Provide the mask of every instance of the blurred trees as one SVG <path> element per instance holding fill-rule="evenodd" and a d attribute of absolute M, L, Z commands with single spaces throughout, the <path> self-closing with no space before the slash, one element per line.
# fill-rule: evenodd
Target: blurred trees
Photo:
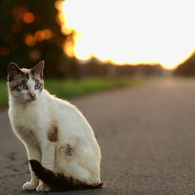
<path fill-rule="evenodd" d="M 173 74 L 176 76 L 187 76 L 185 77 L 195 76 L 195 51 L 186 61 L 182 63 L 174 70 Z"/>
<path fill-rule="evenodd" d="M 131 65 L 115 65 L 108 62 L 109 63 L 104 63 L 93 57 L 91 59 L 83 64 L 80 65 L 80 73 L 82 77 L 102 77 L 115 78 L 120 77 L 137 76 L 135 75 L 144 76 L 158 76 L 162 75 L 162 72 L 163 70 L 160 64 L 152 65 L 147 64 Z"/>
<path fill-rule="evenodd" d="M 63 18 L 62 13 L 57 10 L 61 0 L 43 0 L 39 1 L 31 0 L 1 0 L 0 3 L 0 78 L 5 78 L 7 74 L 7 66 L 10 62 L 14 62 L 21 67 L 30 68 L 41 60 L 45 60 L 46 65 L 45 68 L 45 75 L 48 77 L 68 77 L 77 78 L 90 76 L 107 77 L 114 78 L 120 76 L 143 75 L 160 75 L 162 70 L 160 65 L 151 66 L 147 65 L 132 66 L 128 65 L 120 66 L 114 65 L 108 62 L 104 63 L 94 58 L 82 64 L 74 57 L 74 30 L 68 34 L 63 34 L 61 30 L 61 26 Z M 64 50 L 68 55 L 68 56 L 64 54 Z"/>
<path fill-rule="evenodd" d="M 44 59 L 46 63 L 45 70 L 45 74 L 48 76 L 54 75 L 57 76 L 61 76 L 65 74 L 63 67 L 65 62 L 70 60 L 63 52 L 62 46 L 67 36 L 61 33 L 61 28 L 59 18 L 57 17 L 58 11 L 55 7 L 56 0 L 44 0 L 40 1 L 30 0 L 22 1 L 24 0 L 1 0 L 0 3 L 0 77 L 6 76 L 7 72 L 7 65 L 12 61 L 16 63 L 21 67 L 31 67 L 40 61 Z"/>

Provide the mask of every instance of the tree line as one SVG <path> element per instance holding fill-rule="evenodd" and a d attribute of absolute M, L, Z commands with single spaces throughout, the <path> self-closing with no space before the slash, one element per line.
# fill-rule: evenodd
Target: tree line
<path fill-rule="evenodd" d="M 120 65 L 116 65 L 109 62 L 108 63 L 104 63 L 98 60 L 97 58 L 93 57 L 91 59 L 86 62 L 79 65 L 80 73 L 81 76 L 84 77 L 102 77 L 115 78 L 119 77 L 138 76 L 136 75 L 143 76 L 158 76 L 162 75 L 163 69 L 160 64 L 153 65 L 147 64 L 132 65 L 128 64 Z"/>
<path fill-rule="evenodd" d="M 195 53 L 194 51 L 188 59 L 187 59 L 176 68 L 173 73 L 176 76 L 181 76 L 190 77 L 195 76 Z"/>

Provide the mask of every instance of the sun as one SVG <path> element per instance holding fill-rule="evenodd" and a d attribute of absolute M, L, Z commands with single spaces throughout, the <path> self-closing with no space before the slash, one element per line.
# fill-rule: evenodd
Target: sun
<path fill-rule="evenodd" d="M 115 63 L 122 64 L 128 64 L 144 62 L 153 63 L 160 63 L 166 68 L 173 68 L 190 54 L 195 45 L 195 38 L 194 40 L 195 29 L 193 25 L 195 16 L 193 9 L 194 2 L 191 0 L 182 1 L 170 0 L 159 1 L 151 0 L 146 1 L 142 0 L 136 1 L 123 0 L 119 1 L 111 0 L 100 0 L 96 1 L 86 0 L 66 0 L 58 6 L 64 16 L 61 18 L 63 22 L 62 27 L 64 33 L 68 33 L 71 29 L 75 29 L 77 33 L 74 36 L 75 43 L 74 48 L 74 55 L 79 59 L 88 59 L 92 56 L 95 56 L 104 62 L 110 59 Z"/>

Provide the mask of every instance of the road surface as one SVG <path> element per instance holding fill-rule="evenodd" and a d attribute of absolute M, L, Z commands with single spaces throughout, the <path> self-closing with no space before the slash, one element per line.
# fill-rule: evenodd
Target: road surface
<path fill-rule="evenodd" d="M 169 78 L 142 85 L 135 87 L 119 89 L 88 96 L 77 99 L 71 101 L 82 111 L 92 126 L 94 130 L 101 148 L 103 157 L 101 167 L 101 176 L 102 180 L 106 185 L 104 189 L 69 192 L 51 192 L 47 193 L 27 192 L 22 192 L 22 184 L 28 180 L 30 176 L 28 170 L 26 152 L 23 146 L 12 133 L 7 115 L 7 111 L 0 111 L 0 195 L 31 195 L 40 194 L 57 195 L 68 194 L 105 195 L 109 194 L 114 195 L 175 195 L 189 195 L 195 194 L 195 82 Z"/>

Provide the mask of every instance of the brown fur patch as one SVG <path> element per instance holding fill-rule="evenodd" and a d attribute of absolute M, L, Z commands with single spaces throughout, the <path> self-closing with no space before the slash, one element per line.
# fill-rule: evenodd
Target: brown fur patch
<path fill-rule="evenodd" d="M 54 142 L 58 141 L 58 128 L 56 124 L 53 124 L 51 128 L 49 130 L 47 134 L 47 137 L 49 141 Z"/>
<path fill-rule="evenodd" d="M 19 75 L 14 78 L 11 82 L 8 82 L 8 85 L 11 91 L 15 90 L 19 90 L 19 91 L 21 90 L 17 87 L 22 84 L 26 84 L 29 78 L 29 74 L 27 73 L 23 75 Z"/>

